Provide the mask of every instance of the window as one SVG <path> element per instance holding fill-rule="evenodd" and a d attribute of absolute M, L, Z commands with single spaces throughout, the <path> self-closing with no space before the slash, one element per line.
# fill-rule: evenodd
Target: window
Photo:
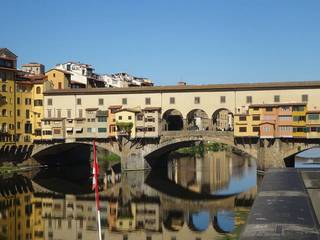
<path fill-rule="evenodd" d="M 67 118 L 71 118 L 71 109 L 68 109 L 67 112 Z"/>
<path fill-rule="evenodd" d="M 253 115 L 253 121 L 259 121 L 260 119 L 260 115 Z"/>
<path fill-rule="evenodd" d="M 319 120 L 319 114 L 308 114 L 308 120 Z"/>
<path fill-rule="evenodd" d="M 139 114 L 138 116 L 137 114 L 137 119 L 138 121 L 142 121 L 143 119 L 143 115 Z"/>
<path fill-rule="evenodd" d="M 47 105 L 51 106 L 52 104 L 52 99 L 50 98 L 48 99 L 47 100 Z"/>
<path fill-rule="evenodd" d="M 273 110 L 273 108 L 271 107 L 266 107 L 266 111 L 268 112 L 272 112 Z"/>
<path fill-rule="evenodd" d="M 99 98 L 98 103 L 100 105 L 104 105 L 104 99 L 103 98 Z"/>
<path fill-rule="evenodd" d="M 280 95 L 274 95 L 274 102 L 280 102 Z"/>
<path fill-rule="evenodd" d="M 38 85 L 38 87 L 36 87 L 36 94 L 41 94 L 41 89 Z"/>
<path fill-rule="evenodd" d="M 97 117 L 98 121 L 99 122 L 107 122 L 107 117 L 105 116 L 99 116 Z"/>
<path fill-rule="evenodd" d="M 47 117 L 50 118 L 51 118 L 52 115 L 50 114 L 52 113 L 50 108 L 49 110 L 48 108 L 47 113 Z"/>
<path fill-rule="evenodd" d="M 77 105 L 81 105 L 81 98 L 77 98 L 77 99 L 76 102 L 77 100 Z"/>
<path fill-rule="evenodd" d="M 20 104 L 20 99 L 21 98 L 17 97 L 17 104 Z"/>
<path fill-rule="evenodd" d="M 122 120 L 122 116 L 120 116 L 119 115 L 118 120 Z"/>
<path fill-rule="evenodd" d="M 252 103 L 252 96 L 247 96 L 246 99 L 246 103 L 248 104 Z"/>
<path fill-rule="evenodd" d="M 37 99 L 35 100 L 34 101 L 34 106 L 42 106 L 43 104 L 42 100 L 41 99 Z"/>
<path fill-rule="evenodd" d="M 60 118 L 61 118 L 61 109 L 57 109 L 57 117 Z"/>
<path fill-rule="evenodd" d="M 53 73 L 53 77 L 55 77 L 55 73 Z"/>
<path fill-rule="evenodd" d="M 305 107 L 303 106 L 293 106 L 292 109 L 292 111 L 304 111 Z"/>
<path fill-rule="evenodd" d="M 81 118 L 83 117 L 83 111 L 84 110 L 80 109 L 78 111 L 78 117 Z"/>
<path fill-rule="evenodd" d="M 224 96 L 220 96 L 220 103 L 225 103 L 226 101 L 226 97 Z"/>
<path fill-rule="evenodd" d="M 308 95 L 304 94 L 302 96 L 302 102 L 308 102 Z"/>
<path fill-rule="evenodd" d="M 175 98 L 174 97 L 170 97 L 170 102 L 169 100 L 170 104 L 175 104 Z"/>
<path fill-rule="evenodd" d="M 128 116 L 128 120 L 132 120 L 132 116 Z"/>
<path fill-rule="evenodd" d="M 20 129 L 21 127 L 21 123 L 19 122 L 17 122 L 17 129 Z"/>
<path fill-rule="evenodd" d="M 242 121 L 246 121 L 246 116 L 239 116 L 239 120 Z"/>
<path fill-rule="evenodd" d="M 62 89 L 62 83 L 60 82 L 58 82 L 58 89 Z"/>
<path fill-rule="evenodd" d="M 259 132 L 260 128 L 256 126 L 253 126 L 253 132 Z"/>
<path fill-rule="evenodd" d="M 300 121 L 305 121 L 306 119 L 306 117 L 304 116 L 293 116 L 293 121 L 297 122 Z"/>
<path fill-rule="evenodd" d="M 61 129 L 53 129 L 53 134 L 59 135 L 60 133 L 61 135 Z"/>
<path fill-rule="evenodd" d="M 20 116 L 20 110 L 18 108 L 17 112 L 17 116 Z"/>
<path fill-rule="evenodd" d="M 31 99 L 30 98 L 26 98 L 25 101 L 25 105 L 31 105 Z"/>
<path fill-rule="evenodd" d="M 27 119 L 30 118 L 30 110 L 26 110 L 26 117 Z"/>
<path fill-rule="evenodd" d="M 195 97 L 194 100 L 195 105 L 196 104 L 200 104 L 200 97 Z"/>
<path fill-rule="evenodd" d="M 151 103 L 151 98 L 145 98 L 145 105 L 150 105 Z"/>
<path fill-rule="evenodd" d="M 155 127 L 148 127 L 147 130 L 149 132 L 155 132 Z"/>
<path fill-rule="evenodd" d="M 87 133 L 92 133 L 92 128 L 87 128 Z"/>
<path fill-rule="evenodd" d="M 123 105 L 127 105 L 127 98 L 122 98 L 122 103 Z"/>
<path fill-rule="evenodd" d="M 247 130 L 247 128 L 245 127 L 240 127 L 239 130 L 241 132 L 246 132 Z"/>

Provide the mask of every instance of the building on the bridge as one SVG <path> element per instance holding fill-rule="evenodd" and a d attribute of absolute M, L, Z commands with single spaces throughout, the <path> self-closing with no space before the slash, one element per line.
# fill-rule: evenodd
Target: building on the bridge
<path fill-rule="evenodd" d="M 306 103 L 276 103 L 274 104 L 253 104 L 248 107 L 248 112 L 243 114 L 235 114 L 235 128 L 234 135 L 237 137 L 247 137 L 272 138 L 307 138 L 306 131 Z"/>
<path fill-rule="evenodd" d="M 117 128 L 117 136 L 129 136 L 129 138 L 135 138 L 136 136 L 137 122 L 137 117 L 138 113 L 141 113 L 141 109 L 135 108 L 123 108 L 115 112 L 115 116 Z"/>
<path fill-rule="evenodd" d="M 108 128 L 108 133 L 110 138 L 113 138 L 117 136 L 117 131 L 116 120 L 115 113 L 123 107 L 120 105 L 112 105 L 108 107 L 108 121 L 107 119 L 109 130 Z"/>
<path fill-rule="evenodd" d="M 17 56 L 8 49 L 6 48 L 0 48 L 0 80 L 1 84 L 0 103 L 0 140 L 2 145 L 5 143 L 11 143 L 15 141 L 14 137 L 15 135 L 15 116 L 14 118 L 15 112 L 15 101 L 14 97 L 15 85 L 15 74 L 17 70 L 16 68 L 17 60 Z"/>
<path fill-rule="evenodd" d="M 306 118 L 307 136 L 307 138 L 320 138 L 320 111 L 318 110 L 311 110 L 306 112 Z"/>
<path fill-rule="evenodd" d="M 160 126 L 161 114 L 161 109 L 156 107 L 148 107 L 143 109 L 142 110 L 142 111 L 136 115 L 136 138 L 158 138 L 161 130 Z"/>
<path fill-rule="evenodd" d="M 27 72 L 33 75 L 44 75 L 45 73 L 45 66 L 43 64 L 37 63 L 31 62 L 33 63 L 23 64 L 21 68 L 21 69 L 23 72 Z"/>
<path fill-rule="evenodd" d="M 306 138 L 307 134 L 306 133 L 306 116 L 307 108 L 306 104 L 302 104 L 304 105 L 296 105 L 292 107 L 292 122 L 293 134 L 292 134 L 294 138 Z"/>

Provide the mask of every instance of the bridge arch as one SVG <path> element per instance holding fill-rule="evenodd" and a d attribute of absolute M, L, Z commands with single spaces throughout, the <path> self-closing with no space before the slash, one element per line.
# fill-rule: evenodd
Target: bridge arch
<path fill-rule="evenodd" d="M 313 146 L 298 146 L 297 149 L 292 149 L 294 150 L 289 151 L 285 154 L 284 158 L 283 158 L 285 166 L 288 167 L 295 167 L 295 158 L 297 155 L 310 150 L 315 149 L 319 149 L 320 151 L 320 145 L 316 146 L 312 145 Z"/>
<path fill-rule="evenodd" d="M 163 113 L 162 120 L 163 118 L 163 128 L 161 128 L 165 131 L 178 131 L 183 129 L 184 127 L 184 123 L 183 119 L 184 119 L 182 114 L 179 110 L 175 109 L 169 109 Z"/>
<path fill-rule="evenodd" d="M 151 166 L 155 166 L 159 164 L 159 157 L 171 151 L 173 151 L 179 148 L 192 146 L 196 143 L 205 142 L 213 142 L 225 144 L 229 146 L 233 147 L 239 151 L 244 153 L 256 159 L 257 159 L 257 149 L 254 147 L 249 147 L 242 145 L 235 144 L 234 139 L 232 133 L 226 131 L 222 132 L 216 132 L 213 136 L 211 132 L 205 131 L 198 131 L 192 132 L 186 131 L 184 132 L 179 131 L 175 132 L 172 132 L 167 135 L 162 137 L 162 142 L 145 152 L 143 156 Z"/>
<path fill-rule="evenodd" d="M 234 127 L 233 125 L 233 121 L 234 117 L 232 111 L 226 108 L 220 108 L 216 110 L 215 110 L 213 114 L 212 115 L 212 120 L 213 128 L 219 131 L 232 131 Z"/>
<path fill-rule="evenodd" d="M 200 109 L 194 109 L 190 111 L 189 112 L 186 117 L 186 122 L 187 126 L 186 126 L 188 130 L 209 130 L 210 122 L 210 120 L 207 113 L 204 110 Z"/>
<path fill-rule="evenodd" d="M 61 143 L 51 144 L 35 145 L 32 152 L 31 157 L 35 159 L 42 164 L 43 161 L 48 163 L 48 165 L 51 165 L 51 160 L 53 164 L 56 158 L 56 154 L 60 152 L 64 152 L 63 158 L 68 159 L 70 158 L 70 162 L 69 160 L 68 163 L 75 163 L 77 164 L 85 162 L 90 156 L 93 142 L 74 142 L 70 143 Z M 121 156 L 121 153 L 119 149 L 117 144 L 109 144 L 101 142 L 96 142 L 97 148 L 103 149 Z M 75 159 L 73 154 L 79 156 L 79 159 Z"/>

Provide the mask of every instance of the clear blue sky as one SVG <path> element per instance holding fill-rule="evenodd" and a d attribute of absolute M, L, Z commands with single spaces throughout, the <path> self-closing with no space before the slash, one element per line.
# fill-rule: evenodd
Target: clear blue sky
<path fill-rule="evenodd" d="M 320 78 L 320 0 L 219 0 L 94 0 L 11 0 L 1 2 L 1 26 L 0 47 L 8 47 L 19 56 L 19 65 L 32 61 L 42 62 L 49 68 L 60 62 L 74 60 L 92 64 L 98 73 L 128 72 L 135 75 L 148 77 L 154 80 L 157 85 L 174 84 L 181 79 L 190 84 L 229 83 L 238 82 L 316 80 Z"/>

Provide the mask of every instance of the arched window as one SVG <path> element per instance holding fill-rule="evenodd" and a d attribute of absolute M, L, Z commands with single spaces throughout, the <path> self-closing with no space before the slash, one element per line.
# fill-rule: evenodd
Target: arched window
<path fill-rule="evenodd" d="M 2 85 L 2 92 L 6 92 L 6 85 Z"/>
<path fill-rule="evenodd" d="M 41 92 L 41 88 L 38 86 L 36 89 L 36 94 L 40 94 Z"/>

